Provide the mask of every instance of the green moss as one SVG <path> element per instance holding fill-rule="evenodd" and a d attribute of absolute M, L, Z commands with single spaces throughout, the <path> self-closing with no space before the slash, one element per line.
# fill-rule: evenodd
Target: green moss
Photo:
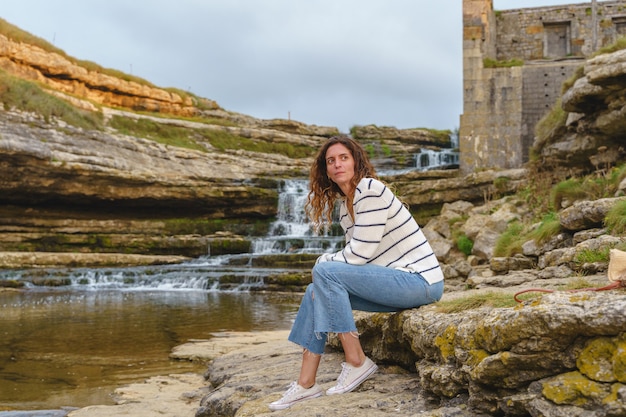
<path fill-rule="evenodd" d="M 501 61 L 496 60 L 489 58 L 483 58 L 483 68 L 507 68 L 519 66 L 524 66 L 524 61 L 520 59 L 501 60 Z"/>
<path fill-rule="evenodd" d="M 111 237 L 106 235 L 89 235 L 86 243 L 97 251 L 99 249 L 109 249 L 113 247 L 113 245 Z"/>
<path fill-rule="evenodd" d="M 306 272 L 298 273 L 285 273 L 276 275 L 272 275 L 266 278 L 265 282 L 268 284 L 274 284 L 284 286 L 303 286 L 307 285 L 311 283 L 311 277 L 310 270 Z"/>
<path fill-rule="evenodd" d="M 31 279 L 31 283 L 36 286 L 53 287 L 67 286 L 71 285 L 71 279 L 69 278 L 41 277 L 43 278 L 35 278 Z"/>
<path fill-rule="evenodd" d="M 620 393 L 626 387 L 624 384 L 616 383 L 611 385 L 611 390 L 610 394 L 606 397 L 604 399 L 602 402 L 604 404 L 614 404 L 620 402 L 621 395 Z"/>
<path fill-rule="evenodd" d="M 252 266 L 259 267 L 284 268 L 298 268 L 309 269 L 313 267 L 318 256 L 317 254 L 276 254 L 272 255 L 266 255 L 254 258 L 251 262 Z"/>
<path fill-rule="evenodd" d="M 247 239 L 235 238 L 230 239 L 228 238 L 217 238 L 211 240 L 208 250 L 210 254 L 214 256 L 219 255 L 234 254 L 249 253 L 251 248 L 251 241 Z"/>
<path fill-rule="evenodd" d="M 263 220 L 241 219 L 226 219 L 222 218 L 218 219 L 194 218 L 171 218 L 163 221 L 165 225 L 164 229 L 164 233 L 168 235 L 175 235 L 196 234 L 205 236 L 212 235 L 219 232 L 229 232 L 236 235 L 249 236 L 266 236 L 272 219 Z"/>
<path fill-rule="evenodd" d="M 0 288 L 20 288 L 24 287 L 24 283 L 20 281 L 12 279 L 8 279 L 10 280 L 0 280 Z"/>

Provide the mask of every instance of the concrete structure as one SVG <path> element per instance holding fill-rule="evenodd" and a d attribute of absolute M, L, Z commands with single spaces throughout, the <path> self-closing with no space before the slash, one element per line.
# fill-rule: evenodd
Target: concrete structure
<path fill-rule="evenodd" d="M 460 168 L 465 173 L 488 168 L 518 168 L 529 160 L 529 151 L 533 144 L 535 125 L 555 104 L 562 94 L 561 87 L 563 82 L 572 76 L 576 69 L 584 63 L 584 59 L 603 46 L 612 44 L 621 36 L 626 35 L 626 1 L 609 1 L 534 8 L 494 11 L 492 0 L 463 0 L 463 63 L 464 105 L 459 132 Z M 516 61 L 516 65 L 503 68 L 502 63 Z"/>

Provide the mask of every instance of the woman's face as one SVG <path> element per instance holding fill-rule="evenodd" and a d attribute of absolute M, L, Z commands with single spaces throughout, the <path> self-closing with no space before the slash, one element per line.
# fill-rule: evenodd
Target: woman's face
<path fill-rule="evenodd" d="M 330 179 L 338 185 L 345 194 L 351 193 L 351 181 L 355 174 L 355 161 L 349 149 L 344 145 L 340 143 L 336 143 L 328 148 L 325 154 L 327 174 Z"/>

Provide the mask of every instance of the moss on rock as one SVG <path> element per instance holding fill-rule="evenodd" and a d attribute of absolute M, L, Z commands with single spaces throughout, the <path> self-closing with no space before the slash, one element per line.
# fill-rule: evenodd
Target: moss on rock
<path fill-rule="evenodd" d="M 543 382 L 542 392 L 545 397 L 556 404 L 562 405 L 566 404 L 585 408 L 589 408 L 602 403 L 605 399 L 611 395 L 611 389 L 610 385 L 597 382 L 589 379 L 578 371 L 571 372 L 558 375 Z"/>

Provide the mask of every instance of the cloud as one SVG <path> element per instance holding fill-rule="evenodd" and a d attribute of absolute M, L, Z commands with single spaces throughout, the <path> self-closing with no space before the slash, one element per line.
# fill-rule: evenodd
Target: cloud
<path fill-rule="evenodd" d="M 413 0 L 312 0 L 304 2 L 284 0 L 84 0 L 21 0 L 3 4 L 2 17 L 21 28 L 54 44 L 70 55 L 139 76 L 161 87 L 176 87 L 216 101 L 225 109 L 261 118 L 291 118 L 310 124 L 334 126 L 345 132 L 353 125 L 375 124 L 402 128 L 423 127 L 450 129 L 457 127 L 462 108 L 462 2 L 449 0 L 425 3 Z M 515 8 L 555 2 L 498 0 L 495 7 Z"/>

